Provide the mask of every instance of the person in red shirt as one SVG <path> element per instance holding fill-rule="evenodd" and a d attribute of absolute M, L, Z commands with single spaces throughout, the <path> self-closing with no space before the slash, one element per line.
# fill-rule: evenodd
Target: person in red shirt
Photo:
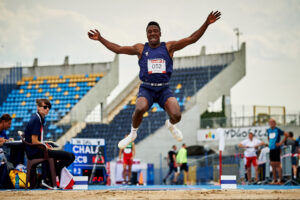
<path fill-rule="evenodd" d="M 126 184 L 126 179 L 129 186 L 130 184 L 131 186 L 131 180 L 130 182 L 131 176 L 131 172 L 133 161 L 133 160 L 135 153 L 135 146 L 134 142 L 132 142 L 128 144 L 124 149 L 120 149 L 119 154 L 119 159 L 120 161 L 123 153 L 123 171 L 122 176 L 123 174 L 123 180 L 122 184 Z M 125 138 L 129 135 L 127 134 L 126 133 Z M 126 178 L 127 176 L 127 180 Z"/>

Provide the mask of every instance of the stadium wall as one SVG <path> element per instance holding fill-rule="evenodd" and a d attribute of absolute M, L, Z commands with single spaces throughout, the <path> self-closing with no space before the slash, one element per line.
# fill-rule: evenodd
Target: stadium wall
<path fill-rule="evenodd" d="M 10 70 L 10 68 L 0 68 L 0 83 L 2 83 L 4 79 L 5 79 L 8 74 L 9 76 Z"/>
<path fill-rule="evenodd" d="M 185 68 L 189 67 L 204 66 L 223 65 L 230 64 L 235 58 L 235 54 L 234 52 L 230 52 L 217 54 L 205 54 L 205 50 L 203 50 L 200 55 L 188 56 L 178 57 L 174 57 L 173 60 L 174 69 Z M 206 48 L 201 48 L 204 49 Z"/>
<path fill-rule="evenodd" d="M 111 66 L 111 62 L 95 63 L 72 64 L 70 64 L 67 62 L 61 65 L 52 65 L 38 66 L 37 63 L 32 66 L 23 67 L 23 76 L 27 77 L 34 76 L 48 76 L 63 75 L 84 74 L 97 73 L 101 73 L 101 72 L 105 73 L 109 71 Z"/>

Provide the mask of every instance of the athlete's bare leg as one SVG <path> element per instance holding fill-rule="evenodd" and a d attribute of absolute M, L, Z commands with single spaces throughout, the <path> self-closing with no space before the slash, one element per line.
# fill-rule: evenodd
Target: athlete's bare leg
<path fill-rule="evenodd" d="M 123 181 L 126 182 L 126 175 L 127 174 L 126 170 L 127 172 L 126 165 L 127 164 L 123 163 L 123 170 L 122 174 L 123 178 Z"/>
<path fill-rule="evenodd" d="M 173 183 L 177 183 L 177 179 L 180 174 L 180 170 L 177 171 L 179 172 L 175 172 L 174 176 Z"/>
<path fill-rule="evenodd" d="M 250 183 L 252 179 L 251 174 L 251 164 L 250 167 L 247 168 L 247 178 L 249 183 Z"/>
<path fill-rule="evenodd" d="M 257 183 L 259 180 L 259 175 L 258 166 L 255 166 L 257 167 L 253 167 L 255 168 L 256 177 L 255 181 L 256 180 Z"/>
<path fill-rule="evenodd" d="M 169 116 L 169 120 L 166 120 L 166 125 L 175 139 L 178 141 L 182 141 L 183 137 L 181 131 L 174 125 L 177 123 L 181 120 L 181 116 L 180 107 L 175 97 L 169 97 L 165 103 L 164 108 L 168 114 Z"/>
<path fill-rule="evenodd" d="M 274 162 L 271 161 L 270 163 L 272 167 L 273 180 L 275 180 L 272 182 L 276 182 L 277 180 L 276 167 L 277 169 L 276 162 L 272 161 Z"/>
<path fill-rule="evenodd" d="M 136 102 L 136 105 L 135 110 L 132 116 L 132 124 L 133 128 L 138 128 L 142 121 L 144 113 L 148 110 L 148 100 L 144 97 L 139 97 Z"/>
<path fill-rule="evenodd" d="M 130 134 L 125 138 L 121 140 L 118 144 L 118 146 L 120 149 L 124 149 L 129 143 L 134 141 L 137 136 L 137 130 L 142 121 L 144 113 L 148 110 L 148 100 L 144 97 L 139 97 L 136 102 L 136 105 L 135 110 L 132 116 L 132 125 Z"/>
<path fill-rule="evenodd" d="M 186 175 L 186 184 L 188 185 L 192 184 L 190 183 L 189 172 L 188 171 L 184 171 L 184 172 Z"/>
<path fill-rule="evenodd" d="M 170 97 L 170 99 L 169 97 L 165 103 L 164 108 L 168 114 L 170 119 L 169 119 L 172 124 L 174 124 L 178 123 L 181 119 L 181 114 L 180 107 L 178 103 L 176 98 L 174 97 Z"/>
<path fill-rule="evenodd" d="M 280 162 L 277 163 L 277 167 L 280 183 L 282 180 L 282 167 Z"/>
<path fill-rule="evenodd" d="M 128 182 L 132 181 L 131 180 L 131 176 L 132 172 L 131 173 L 132 165 L 128 165 L 128 174 L 127 172 L 128 178 Z"/>

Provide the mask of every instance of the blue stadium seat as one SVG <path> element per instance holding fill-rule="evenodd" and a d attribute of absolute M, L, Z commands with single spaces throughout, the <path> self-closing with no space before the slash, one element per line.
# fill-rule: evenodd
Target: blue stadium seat
<path fill-rule="evenodd" d="M 51 102 L 53 107 L 46 119 L 48 125 L 45 131 L 47 139 L 51 139 L 55 141 L 57 139 L 71 127 L 69 126 L 61 126 L 59 127 L 52 124 L 58 121 L 66 115 L 71 109 L 92 87 L 91 86 L 87 86 L 87 82 L 77 82 L 80 81 L 74 78 L 82 75 L 72 75 L 65 79 L 64 80 L 64 76 L 42 77 L 23 77 L 22 81 L 25 83 L 20 84 L 17 89 L 12 90 L 6 99 L 0 107 L 0 114 L 9 113 L 13 118 L 12 128 L 8 131 L 11 137 L 18 139 L 17 130 L 24 130 L 27 123 L 30 119 L 31 115 L 36 112 L 35 98 L 52 98 Z M 85 90 L 75 91 L 76 87 L 69 87 L 70 81 L 75 85 L 80 85 L 85 86 Z M 88 77 L 100 77 L 100 74 L 88 74 L 87 78 Z M 60 104 L 55 104 L 55 101 L 59 99 L 60 100 Z M 64 95 L 64 91 L 69 91 L 69 95 Z M 78 99 L 74 99 L 75 94 L 79 94 Z M 67 103 L 71 102 L 69 108 L 66 108 Z M 100 81 L 100 78 L 97 78 L 96 81 Z M 53 112 L 56 108 L 58 112 Z M 48 96 L 44 95 L 47 94 Z"/>

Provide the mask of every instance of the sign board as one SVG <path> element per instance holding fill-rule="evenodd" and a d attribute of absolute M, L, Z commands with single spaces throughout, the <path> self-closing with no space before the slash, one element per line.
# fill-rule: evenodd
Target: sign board
<path fill-rule="evenodd" d="M 224 128 L 225 134 L 224 132 L 225 140 L 231 140 L 238 139 L 236 140 L 246 139 L 248 135 L 249 132 L 253 132 L 254 136 L 259 139 L 262 139 L 267 138 L 267 134 L 268 135 L 266 131 L 269 127 L 265 126 L 262 126 L 258 127 L 253 127 L 233 128 Z M 202 129 L 197 131 L 197 140 L 200 141 L 214 141 L 219 140 L 219 135 L 217 129 Z"/>
<path fill-rule="evenodd" d="M 74 176 L 88 176 L 90 177 L 92 170 L 94 166 L 96 167 L 95 176 L 95 178 L 93 178 L 93 183 L 99 183 L 105 181 L 105 177 L 106 171 L 105 172 L 106 154 L 106 149 L 105 140 L 103 139 L 97 139 L 75 138 L 71 140 L 71 152 L 73 152 L 75 156 L 75 160 L 72 165 L 72 172 Z"/>

